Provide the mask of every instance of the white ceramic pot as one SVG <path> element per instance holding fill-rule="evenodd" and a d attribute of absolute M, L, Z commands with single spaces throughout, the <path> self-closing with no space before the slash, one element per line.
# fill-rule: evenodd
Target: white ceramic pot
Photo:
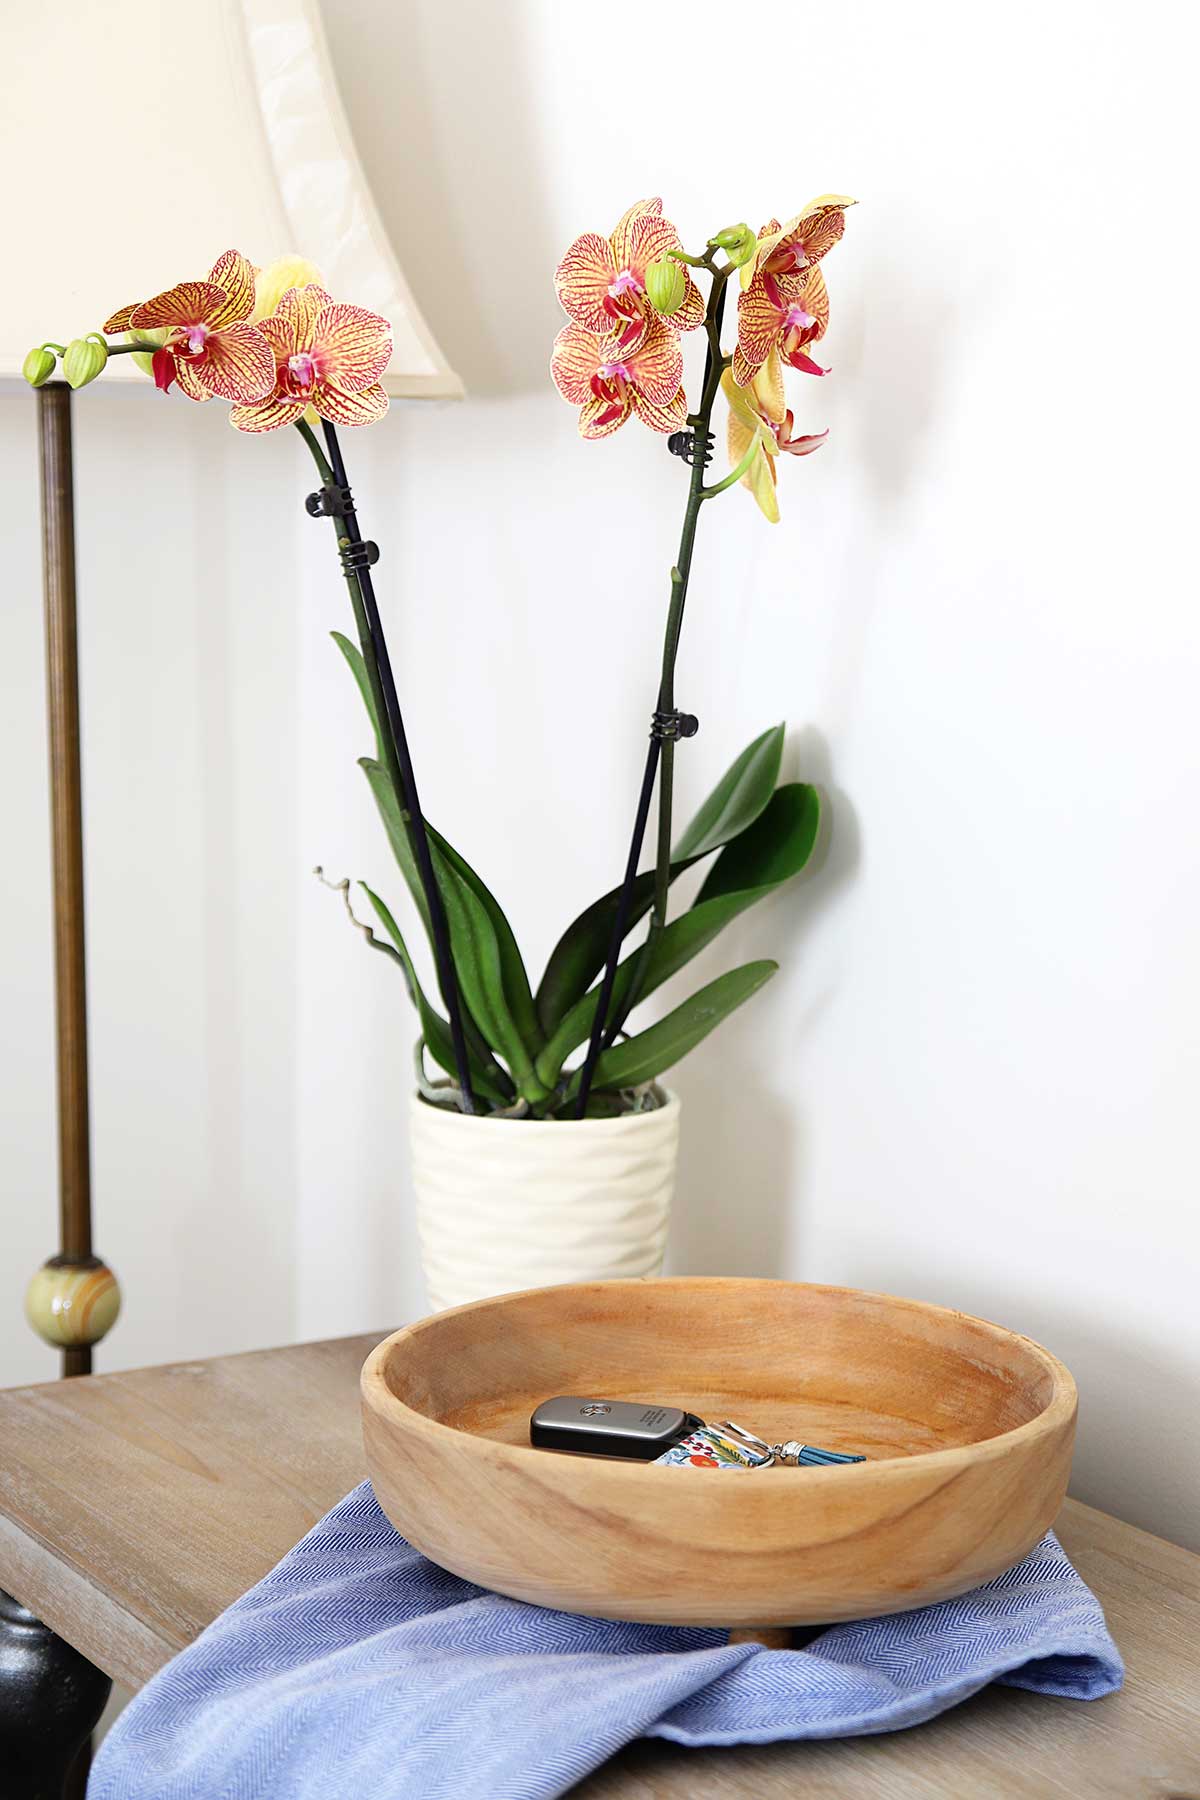
<path fill-rule="evenodd" d="M 417 1223 L 428 1299 L 433 1311 L 506 1292 L 562 1282 L 650 1276 L 661 1272 L 676 1172 L 680 1103 L 673 1093 L 664 1107 L 652 1112 L 588 1121 L 483 1120 L 438 1108 L 414 1096 L 411 1106 L 411 1142 Z"/>

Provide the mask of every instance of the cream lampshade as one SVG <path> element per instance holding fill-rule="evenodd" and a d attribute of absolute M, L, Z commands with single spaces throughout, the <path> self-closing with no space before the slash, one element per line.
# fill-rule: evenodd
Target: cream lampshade
<path fill-rule="evenodd" d="M 5 6 L 0 31 L 6 93 L 0 117 L 0 164 L 8 172 L 10 265 L 0 315 L 0 376 L 19 376 L 28 349 L 47 338 L 60 342 L 99 328 L 114 308 L 204 273 L 219 253 L 234 246 L 260 264 L 294 251 L 320 266 L 328 289 L 391 320 L 395 349 L 383 385 L 393 397 L 461 397 L 463 390 L 415 304 L 370 193 L 338 93 L 316 0 L 210 0 L 175 13 L 115 12 L 90 0 L 59 0 L 54 6 Z M 146 381 L 124 356 L 110 361 L 104 383 Z"/>

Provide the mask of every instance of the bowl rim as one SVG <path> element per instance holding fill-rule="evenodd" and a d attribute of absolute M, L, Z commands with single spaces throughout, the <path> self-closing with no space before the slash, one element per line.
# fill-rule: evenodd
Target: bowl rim
<path fill-rule="evenodd" d="M 411 1429 L 459 1453 L 529 1468 L 531 1458 L 545 1463 L 547 1453 L 530 1445 L 516 1445 L 448 1425 L 401 1401 L 388 1384 L 385 1371 L 394 1347 L 449 1318 L 470 1311 L 482 1312 L 525 1297 L 569 1290 L 661 1287 L 772 1286 L 859 1297 L 891 1303 L 911 1311 L 969 1320 L 1025 1347 L 1052 1377 L 1049 1403 L 1031 1419 L 993 1437 L 904 1456 L 872 1457 L 860 1463 L 806 1469 L 807 1480 L 871 1481 L 902 1466 L 925 1475 L 961 1467 L 965 1461 L 993 1460 L 1073 1423 L 1079 1400 L 1075 1380 L 1064 1364 L 1034 1338 L 961 1309 L 848 1285 L 741 1276 L 668 1276 L 557 1284 L 509 1292 L 434 1313 L 391 1332 L 368 1354 L 360 1375 L 362 1405 L 377 1415 L 402 1416 Z M 553 1461 L 566 1481 L 572 1468 L 589 1481 L 636 1483 L 650 1464 L 613 1459 L 554 1456 Z M 765 1482 L 795 1481 L 795 1470 L 777 1465 L 756 1472 L 756 1490 Z"/>

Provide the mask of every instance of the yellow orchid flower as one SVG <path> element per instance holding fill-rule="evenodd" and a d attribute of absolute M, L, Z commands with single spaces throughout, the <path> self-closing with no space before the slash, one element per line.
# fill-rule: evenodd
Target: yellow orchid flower
<path fill-rule="evenodd" d="M 284 295 L 295 290 L 315 289 L 324 291 L 324 279 L 321 270 L 310 260 L 295 254 L 289 254 L 275 259 L 256 273 L 255 298 L 252 322 L 259 323 L 278 314 Z M 321 421 L 317 409 L 310 402 L 300 417 L 311 426 L 318 427 Z M 252 427 L 242 424 L 239 429 L 264 429 L 261 424 Z"/>
<path fill-rule="evenodd" d="M 256 272 L 254 304 L 251 320 L 254 324 L 277 313 L 282 296 L 291 289 L 302 289 L 309 286 L 323 287 L 323 275 L 314 263 L 298 255 L 287 255 L 279 258 Z"/>
<path fill-rule="evenodd" d="M 772 523 L 779 522 L 775 461 L 779 454 L 808 455 L 817 449 L 829 433 L 793 436 L 794 416 L 785 403 L 782 363 L 778 349 L 773 349 L 746 387 L 739 386 L 728 368 L 722 375 L 721 385 L 729 404 L 727 443 L 731 467 L 739 466 L 757 439 L 757 450 L 740 482 L 750 490 L 764 516 Z"/>

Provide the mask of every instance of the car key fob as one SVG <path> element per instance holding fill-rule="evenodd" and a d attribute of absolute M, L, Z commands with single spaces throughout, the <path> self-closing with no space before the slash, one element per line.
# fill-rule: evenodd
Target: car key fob
<path fill-rule="evenodd" d="M 530 1442 L 534 1447 L 586 1455 L 653 1461 L 703 1425 L 703 1419 L 678 1407 L 577 1396 L 557 1396 L 538 1405 L 530 1419 Z"/>

